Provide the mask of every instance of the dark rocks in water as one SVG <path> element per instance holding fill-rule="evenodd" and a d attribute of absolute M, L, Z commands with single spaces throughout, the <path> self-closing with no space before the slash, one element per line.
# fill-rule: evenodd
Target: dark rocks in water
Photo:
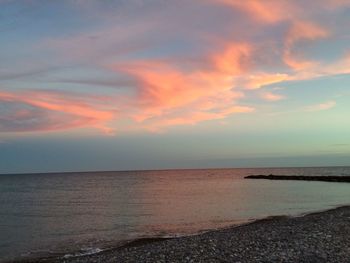
<path fill-rule="evenodd" d="M 275 175 L 271 174 L 269 175 L 250 175 L 243 178 L 248 179 L 258 179 L 279 180 L 294 180 L 313 181 L 334 182 L 346 182 L 350 183 L 350 176 L 311 176 L 291 175 Z"/>

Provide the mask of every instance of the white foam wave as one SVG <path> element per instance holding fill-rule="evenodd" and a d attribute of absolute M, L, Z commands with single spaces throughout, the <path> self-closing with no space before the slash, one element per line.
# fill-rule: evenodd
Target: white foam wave
<path fill-rule="evenodd" d="M 102 252 L 103 250 L 99 248 L 83 248 L 85 249 L 81 249 L 79 252 L 71 254 L 67 254 L 63 256 L 63 258 L 67 258 L 76 257 L 84 256 L 96 254 Z"/>

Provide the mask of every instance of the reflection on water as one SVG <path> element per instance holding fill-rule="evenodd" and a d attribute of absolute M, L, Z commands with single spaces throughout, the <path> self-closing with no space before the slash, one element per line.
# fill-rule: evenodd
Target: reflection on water
<path fill-rule="evenodd" d="M 10 175 L 0 175 L 0 259 L 17 257 L 30 252 L 47 254 L 48 251 L 65 253 L 69 250 L 77 250 L 82 248 L 111 246 L 117 242 L 147 236 L 189 234 L 208 229 L 225 226 L 271 215 L 284 214 L 297 214 L 310 211 L 328 208 L 342 204 L 348 204 L 350 199 L 349 184 L 320 182 L 243 180 L 243 176 L 251 174 L 269 174 L 332 175 L 350 175 L 350 168 L 339 167 L 335 168 L 252 169 L 184 170 L 87 173 L 57 174 Z"/>

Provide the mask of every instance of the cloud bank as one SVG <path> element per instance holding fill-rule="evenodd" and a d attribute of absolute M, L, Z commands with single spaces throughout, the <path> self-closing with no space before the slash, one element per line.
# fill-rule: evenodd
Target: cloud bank
<path fill-rule="evenodd" d="M 3 71 L 0 67 L 0 132 L 41 132 L 83 128 L 93 128 L 108 134 L 134 130 L 163 131 L 178 125 L 193 125 L 205 121 L 220 121 L 234 114 L 253 114 L 261 103 L 273 103 L 289 97 L 267 90 L 269 86 L 291 82 L 303 81 L 317 78 L 350 73 L 349 47 L 341 44 L 349 40 L 349 33 L 336 22 L 345 20 L 343 10 L 350 7 L 350 1 L 318 1 L 317 6 L 309 1 L 274 0 L 268 1 L 249 0 L 159 1 L 117 1 L 109 5 L 96 1 L 62 1 L 59 8 L 66 12 L 72 12 L 76 15 L 75 22 L 69 30 L 44 34 L 35 34 L 23 51 L 26 56 L 14 49 L 9 49 L 14 58 Z M 323 104 L 310 107 L 309 111 L 328 109 L 335 106 L 333 100 Z M 326 47 L 332 50 L 332 56 L 324 56 L 321 51 Z M 31 9 L 41 5 L 41 1 L 33 1 Z M 35 90 L 25 84 L 35 82 Z M 12 5 L 11 1 L 0 4 Z M 80 26 L 83 21 L 89 26 Z M 62 22 L 62 17 L 55 22 Z"/>

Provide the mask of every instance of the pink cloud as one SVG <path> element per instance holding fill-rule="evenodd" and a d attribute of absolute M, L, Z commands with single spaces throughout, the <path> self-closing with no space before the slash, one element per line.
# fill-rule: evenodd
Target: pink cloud
<path fill-rule="evenodd" d="M 262 94 L 261 92 L 261 96 L 264 100 L 271 101 L 277 101 L 285 99 L 286 97 L 282 95 L 273 93 L 271 92 L 263 92 Z"/>
<path fill-rule="evenodd" d="M 217 54 L 210 55 L 214 68 L 221 73 L 231 76 L 239 74 L 245 72 L 247 64 L 249 64 L 249 60 L 251 56 L 252 50 L 252 46 L 247 43 L 228 43 L 221 52 L 217 52 Z"/>
<path fill-rule="evenodd" d="M 149 125 L 145 124 L 145 128 L 152 131 L 158 132 L 170 126 L 187 125 L 194 125 L 200 122 L 212 120 L 219 120 L 227 118 L 230 115 L 238 113 L 250 113 L 256 110 L 252 107 L 244 106 L 232 106 L 227 108 L 224 108 L 216 112 L 212 112 L 198 111 L 190 112 L 186 115 L 182 115 L 175 117 L 171 117 L 158 119 Z"/>
<path fill-rule="evenodd" d="M 350 6 L 350 1 L 348 0 L 325 0 L 327 1 L 323 1 L 326 7 L 333 9 L 338 8 L 342 8 L 348 6 Z"/>
<path fill-rule="evenodd" d="M 339 59 L 331 63 L 318 63 L 313 65 L 313 66 L 303 70 L 290 75 L 287 80 L 294 81 L 298 81 L 318 78 L 322 77 L 338 75 L 343 74 L 349 74 L 350 72 L 350 56 L 348 51 L 346 54 Z"/>
<path fill-rule="evenodd" d="M 121 125 L 125 123 L 136 129 L 162 130 L 174 125 L 190 125 L 209 120 L 222 120 L 236 113 L 246 113 L 254 111 L 254 105 L 243 105 L 242 100 L 246 94 L 256 94 L 255 100 L 277 101 L 286 98 L 281 95 L 264 90 L 267 86 L 288 81 L 298 81 L 336 74 L 350 73 L 350 60 L 348 54 L 335 61 L 327 61 L 315 58 L 309 58 L 304 50 L 305 44 L 310 45 L 322 40 L 331 41 L 339 36 L 339 32 L 327 20 L 321 21 L 319 13 L 327 15 L 327 19 L 334 18 L 337 10 L 348 5 L 349 1 L 334 0 L 330 1 L 320 0 L 316 9 L 312 9 L 313 1 L 259 0 L 205 0 L 199 1 L 185 1 L 187 10 L 179 14 L 175 12 L 184 8 L 175 0 L 158 7 L 149 8 L 142 0 L 113 10 L 105 10 L 105 6 L 98 1 L 89 1 L 87 6 L 84 1 L 72 1 L 79 12 L 90 14 L 99 21 L 94 27 L 75 32 L 42 40 L 36 47 L 42 52 L 50 54 L 50 59 L 42 55 L 43 68 L 54 68 L 55 72 L 42 72 L 41 67 L 35 70 L 33 61 L 27 61 L 20 71 L 14 64 L 9 72 L 0 72 L 3 81 L 22 80 L 29 76 L 40 76 L 41 85 L 56 83 L 48 77 L 52 73 L 54 80 L 60 79 L 65 88 L 78 88 L 80 93 L 55 92 L 26 90 L 14 92 L 10 91 L 0 93 L 0 102 L 12 105 L 13 112 L 0 113 L 0 117 L 7 123 L 2 129 L 17 127 L 21 130 L 58 130 L 87 127 L 98 129 L 108 133 L 112 129 L 126 129 Z M 97 93 L 103 92 L 111 96 L 105 97 L 82 95 L 87 91 Z M 66 63 L 75 70 L 60 70 L 58 66 Z M 141 8 L 135 8 L 136 3 L 140 3 Z"/>
<path fill-rule="evenodd" d="M 300 22 L 294 22 L 290 28 L 287 34 L 285 41 L 285 48 L 283 57 L 286 64 L 290 67 L 295 70 L 303 70 L 307 68 L 314 67 L 317 63 L 317 62 L 305 59 L 300 57 L 293 53 L 293 49 L 296 43 L 303 40 L 309 40 L 307 41 L 315 40 L 328 37 L 331 34 L 328 30 L 314 23 L 308 22 L 302 21 L 304 22 L 298 21 Z"/>
<path fill-rule="evenodd" d="M 319 74 L 328 75 L 347 74 L 349 74 L 350 72 L 350 51 L 347 52 L 347 53 L 338 60 L 333 63 L 328 63 L 327 65 L 323 65 L 317 70 L 321 73 Z"/>
<path fill-rule="evenodd" d="M 3 121 L 0 129 L 3 131 L 32 131 L 37 130 L 41 131 L 60 130 L 83 127 L 91 127 L 99 129 L 106 133 L 111 133 L 112 129 L 105 124 L 113 119 L 115 111 L 104 109 L 103 104 L 104 98 L 90 98 L 86 96 L 83 98 L 72 93 L 66 94 L 62 92 L 32 90 L 24 92 L 0 92 L 0 103 L 6 103 L 7 107 L 12 111 L 0 113 L 0 117 Z"/>
<path fill-rule="evenodd" d="M 314 105 L 313 105 L 306 107 L 306 111 L 319 111 L 328 110 L 334 108 L 336 105 L 336 101 L 328 101 L 323 103 L 322 103 Z"/>
<path fill-rule="evenodd" d="M 178 67 L 170 61 L 144 60 L 114 64 L 110 67 L 119 74 L 129 75 L 129 80 L 137 86 L 136 93 L 127 93 L 123 95 L 106 97 L 100 96 L 81 96 L 82 94 L 54 91 L 32 90 L 17 92 L 0 92 L 0 101 L 15 104 L 17 109 L 11 114 L 6 114 L 7 125 L 2 130 L 28 131 L 37 130 L 46 131 L 88 127 L 98 129 L 106 133 L 111 133 L 114 129 L 107 124 L 116 120 L 116 111 L 121 119 L 131 119 L 136 122 L 130 126 L 152 130 L 162 130 L 169 126 L 182 125 L 192 125 L 203 121 L 223 119 L 235 113 L 248 113 L 254 111 L 254 107 L 239 105 L 238 100 L 245 95 L 241 91 L 235 90 L 234 79 L 248 72 L 252 50 L 248 43 L 230 43 L 224 45 L 221 50 L 208 55 L 205 59 L 206 64 L 201 68 L 186 71 Z M 35 120 L 33 126 L 27 120 Z M 19 121 L 18 125 L 12 124 Z"/>
<path fill-rule="evenodd" d="M 253 111 L 252 107 L 238 106 L 236 100 L 244 96 L 241 92 L 234 90 L 234 77 L 239 75 L 246 71 L 246 60 L 249 60 L 251 50 L 249 45 L 240 43 L 230 43 L 221 51 L 208 56 L 208 64 L 204 69 L 200 69 L 187 72 L 177 68 L 171 64 L 163 62 L 153 61 L 136 62 L 125 64 L 116 64 L 111 67 L 119 73 L 123 72 L 135 79 L 138 84 L 138 91 L 135 108 L 131 110 L 133 119 L 138 122 L 148 122 L 150 126 L 161 127 L 177 125 L 192 124 L 211 119 L 222 119 L 234 113 L 249 112 Z"/>
<path fill-rule="evenodd" d="M 291 17 L 297 11 L 295 6 L 292 1 L 278 0 L 261 1 L 259 0 L 247 0 L 243 1 L 239 0 L 212 0 L 212 1 L 230 6 L 233 8 L 240 10 L 249 14 L 252 19 L 256 19 L 262 22 L 267 23 L 275 23 L 284 20 L 286 20 Z M 288 12 L 285 11 L 288 10 Z"/>
<path fill-rule="evenodd" d="M 264 87 L 265 86 L 285 81 L 289 79 L 289 75 L 284 73 L 271 73 L 259 72 L 255 72 L 251 74 L 243 75 L 242 77 L 237 83 L 237 85 L 240 85 L 247 89 L 259 89 Z"/>
<path fill-rule="evenodd" d="M 274 24 L 286 21 L 292 21 L 297 22 L 313 15 L 315 11 L 332 12 L 350 6 L 350 0 L 318 0 L 317 5 L 312 1 L 277 0 L 268 0 L 264 1 L 260 0 L 247 0 L 243 1 L 239 0 L 207 0 L 213 3 L 225 5 L 250 15 L 250 18 L 259 22 L 266 24 Z"/>

